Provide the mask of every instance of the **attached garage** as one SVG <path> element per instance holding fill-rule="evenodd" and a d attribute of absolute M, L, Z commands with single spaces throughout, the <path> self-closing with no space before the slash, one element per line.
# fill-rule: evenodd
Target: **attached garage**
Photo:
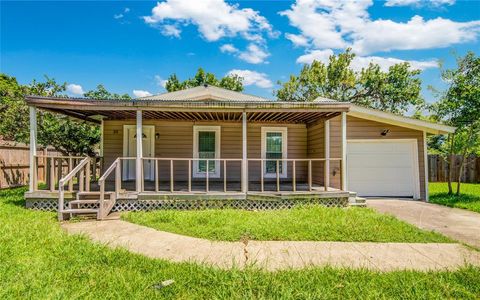
<path fill-rule="evenodd" d="M 420 190 L 419 169 L 417 139 L 371 139 L 369 140 L 347 140 L 347 153 L 346 157 L 347 165 L 347 183 L 349 190 L 355 191 L 360 196 L 409 197 L 416 198 L 420 198 Z"/>

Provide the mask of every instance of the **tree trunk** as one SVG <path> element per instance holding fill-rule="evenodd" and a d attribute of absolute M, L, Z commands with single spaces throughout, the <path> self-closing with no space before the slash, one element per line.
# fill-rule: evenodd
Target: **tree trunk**
<path fill-rule="evenodd" d="M 450 147 L 448 163 L 448 174 L 447 178 L 448 186 L 448 193 L 449 195 L 453 194 L 452 182 L 453 172 L 453 166 L 454 154 L 453 156 L 454 147 L 455 133 L 451 133 L 453 134 L 449 134 L 448 138 L 450 142 Z"/>
<path fill-rule="evenodd" d="M 472 124 L 469 130 L 469 132 L 467 138 L 462 154 L 460 166 L 459 170 L 459 174 L 457 180 L 457 185 L 456 194 L 457 196 L 460 195 L 460 191 L 461 179 L 463 171 L 464 165 L 465 165 L 465 161 L 468 151 L 474 131 L 474 125 Z"/>

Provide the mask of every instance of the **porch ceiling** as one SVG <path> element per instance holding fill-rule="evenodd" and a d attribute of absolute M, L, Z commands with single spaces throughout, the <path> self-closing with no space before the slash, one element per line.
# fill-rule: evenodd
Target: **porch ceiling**
<path fill-rule="evenodd" d="M 135 119 L 137 110 L 143 110 L 143 119 L 172 120 L 207 121 L 227 121 L 240 122 L 242 117 L 242 112 L 247 112 L 248 122 L 303 123 L 311 123 L 321 119 L 329 119 L 349 110 L 350 104 L 339 102 L 320 103 L 306 102 L 280 102 L 276 101 L 239 103 L 210 101 L 204 102 L 161 101 L 143 100 L 131 100 L 133 101 L 51 98 L 27 96 L 26 100 L 28 104 L 42 109 L 89 121 L 99 123 L 97 115 L 107 119 Z"/>

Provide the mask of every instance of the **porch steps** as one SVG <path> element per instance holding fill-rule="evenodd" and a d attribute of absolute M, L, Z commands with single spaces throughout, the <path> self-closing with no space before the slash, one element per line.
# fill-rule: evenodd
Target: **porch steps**
<path fill-rule="evenodd" d="M 100 198 L 100 192 L 78 192 L 76 195 L 76 199 L 69 202 L 68 204 L 68 208 L 63 210 L 63 213 L 68 215 L 71 217 L 76 216 L 93 217 L 98 219 Z M 114 192 L 105 192 L 105 200 L 109 200 L 114 196 Z M 113 205 L 109 207 L 110 210 Z"/>
<path fill-rule="evenodd" d="M 352 207 L 366 207 L 366 199 L 361 197 L 357 196 L 357 193 L 353 192 L 350 192 L 349 201 L 349 206 Z"/>

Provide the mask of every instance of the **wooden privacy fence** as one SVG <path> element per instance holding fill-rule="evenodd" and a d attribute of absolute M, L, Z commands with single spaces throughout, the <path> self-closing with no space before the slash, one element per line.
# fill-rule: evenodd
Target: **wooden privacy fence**
<path fill-rule="evenodd" d="M 448 164 L 442 156 L 438 155 L 428 155 L 429 179 L 430 182 L 444 182 L 448 181 Z M 461 181 L 468 183 L 480 183 L 480 157 L 472 155 L 466 158 L 464 167 L 461 176 Z M 461 156 L 459 155 L 455 155 L 453 161 L 453 177 L 452 181 L 456 181 L 459 175 L 460 170 Z"/>
<path fill-rule="evenodd" d="M 29 178 L 29 146 L 25 144 L 8 141 L 0 140 L 0 188 L 6 188 L 27 185 Z M 37 152 L 46 155 L 60 155 L 59 152 L 50 147 L 38 147 Z M 45 181 L 44 175 L 45 161 L 39 161 L 39 181 Z"/>

